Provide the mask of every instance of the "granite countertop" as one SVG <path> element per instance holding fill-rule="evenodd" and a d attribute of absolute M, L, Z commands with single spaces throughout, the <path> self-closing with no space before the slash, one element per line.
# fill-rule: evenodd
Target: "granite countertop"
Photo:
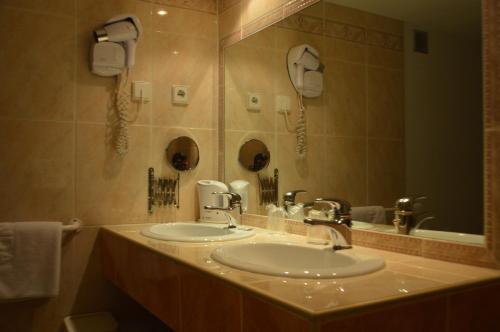
<path fill-rule="evenodd" d="M 500 278 L 500 270 L 490 269 L 453 263 L 358 246 L 355 247 L 357 251 L 364 254 L 383 256 L 387 265 L 380 271 L 361 276 L 331 279 L 299 279 L 271 276 L 239 270 L 217 263 L 210 258 L 210 253 L 214 248 L 226 244 L 257 242 L 288 242 L 305 244 L 305 237 L 293 234 L 279 235 L 271 234 L 267 231 L 256 227 L 255 237 L 235 241 L 206 243 L 201 244 L 195 243 L 169 242 L 148 238 L 140 234 L 140 230 L 152 224 L 139 224 L 135 225 L 115 225 L 103 226 L 103 229 L 164 256 L 226 281 L 238 287 L 258 294 L 273 301 L 309 316 L 320 316 L 343 310 L 379 303 L 398 300 L 415 296 L 443 292 L 462 287 Z"/>

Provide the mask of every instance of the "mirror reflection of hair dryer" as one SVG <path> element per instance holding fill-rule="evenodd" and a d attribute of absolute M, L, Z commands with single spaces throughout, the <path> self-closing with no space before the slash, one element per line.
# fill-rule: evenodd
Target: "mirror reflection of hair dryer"
<path fill-rule="evenodd" d="M 310 98 L 319 97 L 323 90 L 323 75 L 324 65 L 320 62 L 319 53 L 315 48 L 307 44 L 303 44 L 290 49 L 287 55 L 287 66 L 289 77 L 297 93 L 299 107 L 299 111 L 297 123 L 294 129 L 290 129 L 288 117 L 288 113 L 284 111 L 285 120 L 287 129 L 291 132 L 295 131 L 297 139 L 296 152 L 299 157 L 304 158 L 307 152 L 306 131 L 306 126 L 305 107 L 303 103 L 303 97 Z"/>

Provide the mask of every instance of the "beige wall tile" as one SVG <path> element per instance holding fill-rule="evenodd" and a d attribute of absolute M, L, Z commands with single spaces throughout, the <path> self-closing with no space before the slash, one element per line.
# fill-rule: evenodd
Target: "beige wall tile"
<path fill-rule="evenodd" d="M 377 15 L 370 13 L 366 13 L 365 18 L 365 26 L 366 28 L 388 33 L 401 36 L 404 34 L 404 22 L 399 20 L 383 16 Z"/>
<path fill-rule="evenodd" d="M 215 41 L 217 40 L 218 33 L 217 16 L 213 14 L 168 6 L 162 5 L 152 5 L 152 22 L 154 31 L 174 33 L 192 37 L 203 38 Z M 158 15 L 158 10 L 164 10 L 168 13 L 165 15 Z"/>
<path fill-rule="evenodd" d="M 306 201 L 311 201 L 316 198 L 323 196 L 324 190 L 323 185 L 325 180 L 317 174 L 322 174 L 325 160 L 324 152 L 324 142 L 321 136 L 307 136 L 308 151 L 306 159 L 298 159 L 295 151 L 296 143 L 296 136 L 293 134 L 278 134 L 277 137 L 278 146 L 277 151 L 277 166 L 280 172 L 280 195 L 287 191 L 300 189 L 307 190 L 307 193 L 303 194 L 302 198 Z"/>
<path fill-rule="evenodd" d="M 277 40 L 276 42 L 277 37 L 276 32 L 278 28 L 271 26 L 252 35 L 245 38 L 238 43 L 238 47 L 243 46 L 249 47 L 264 48 L 270 48 L 274 49 L 276 46 Z M 228 49 L 229 52 L 232 49 Z"/>
<path fill-rule="evenodd" d="M 500 207 L 498 203 L 500 200 L 500 130 L 488 132 L 486 135 L 486 143 L 490 151 L 485 160 L 487 172 L 486 175 L 487 182 L 485 195 L 486 205 L 490 213 L 487 217 L 492 226 L 491 230 L 491 234 L 486 234 L 495 239 L 500 239 L 500 225 L 497 224 L 500 219 Z M 500 260 L 500 245 L 497 240 L 494 244 L 494 253 L 497 260 Z"/>
<path fill-rule="evenodd" d="M 272 93 L 273 87 L 273 80 L 272 78 L 275 68 L 272 61 L 274 54 L 272 50 L 265 48 L 252 48 L 243 47 L 232 48 L 225 51 L 225 61 L 226 65 L 225 76 L 225 88 L 227 92 L 225 96 L 225 107 L 227 111 L 225 114 L 226 129 L 242 129 L 264 131 L 275 131 L 274 97 Z M 249 111 L 247 108 L 248 93 L 256 93 L 260 95 L 262 99 L 262 107 L 260 111 Z"/>
<path fill-rule="evenodd" d="M 401 141 L 369 139 L 367 147 L 367 175 L 368 205 L 382 205 L 385 207 L 392 207 L 397 198 L 405 194 L 404 188 L 404 147 Z"/>
<path fill-rule="evenodd" d="M 147 207 L 147 170 L 149 166 L 150 146 L 150 129 L 146 127 L 129 127 L 129 151 L 125 158 L 118 156 L 112 145 L 109 128 L 102 124 L 78 124 L 76 164 L 77 163 L 76 177 L 77 193 L 77 216 L 83 220 L 86 225 L 111 224 L 117 224 L 124 223 L 125 219 L 129 223 L 146 221 Z"/>
<path fill-rule="evenodd" d="M 325 53 L 325 57 L 335 59 L 364 64 L 366 56 L 366 46 L 363 44 L 330 37 L 324 37 Z"/>
<path fill-rule="evenodd" d="M 317 49 L 320 54 L 324 54 L 324 45 L 323 36 L 309 33 L 295 31 L 282 28 L 277 28 L 276 36 L 277 44 L 277 48 L 284 51 L 287 51 L 292 47 L 300 45 L 305 43 L 310 45 Z"/>
<path fill-rule="evenodd" d="M 325 19 L 347 24 L 364 27 L 366 23 L 367 17 L 367 13 L 359 10 L 339 5 L 325 1 L 324 10 Z"/>
<path fill-rule="evenodd" d="M 367 72 L 367 131 L 369 137 L 402 138 L 404 133 L 403 94 L 403 74 L 399 71 L 393 71 L 377 68 L 368 67 Z"/>
<path fill-rule="evenodd" d="M 403 67 L 403 52 L 386 49 L 380 47 L 372 46 L 366 46 L 366 54 L 367 64 L 375 66 L 379 66 L 394 69 L 401 70 Z"/>
<path fill-rule="evenodd" d="M 219 3 L 219 13 L 220 13 L 237 4 L 241 2 L 241 0 L 220 0 Z"/>
<path fill-rule="evenodd" d="M 325 76 L 325 94 L 324 98 L 325 102 L 325 130 L 328 135 L 345 136 L 366 136 L 366 80 L 365 65 L 350 63 L 339 61 L 326 61 Z"/>
<path fill-rule="evenodd" d="M 327 2 L 321 1 L 308 7 L 300 11 L 300 14 L 316 17 L 321 18 L 325 17 L 324 16 L 324 8 Z"/>
<path fill-rule="evenodd" d="M 0 37 L 3 41 L 2 50 L 0 54 L 0 71 L 5 81 L 0 92 L 0 103 L 2 107 L 0 118 L 19 118 L 43 120 L 72 120 L 74 115 L 73 99 L 74 95 L 74 24 L 72 19 L 64 17 L 39 14 L 5 7 L 0 7 Z"/>
<path fill-rule="evenodd" d="M 4 6 L 15 7 L 21 9 L 26 9 L 46 12 L 52 14 L 73 15 L 75 14 L 76 0 L 0 0 L 0 6 L 6 5 Z"/>
<path fill-rule="evenodd" d="M 214 115 L 214 104 L 217 69 L 217 46 L 215 41 L 188 37 L 178 35 L 155 32 L 153 36 L 153 56 L 152 60 L 153 76 L 153 83 L 156 87 L 153 91 L 153 124 L 163 126 L 178 126 L 202 128 L 215 128 Z M 173 84 L 189 85 L 189 104 L 181 106 L 171 104 L 171 88 Z"/>
<path fill-rule="evenodd" d="M 223 12 L 219 15 L 219 38 L 222 38 L 231 35 L 231 34 L 241 30 L 241 5 L 242 4 L 238 3 Z"/>
<path fill-rule="evenodd" d="M 366 142 L 364 138 L 339 138 L 327 137 L 325 140 L 325 165 L 323 173 L 323 180 L 325 183 L 325 195 L 333 197 L 339 197 L 347 200 L 354 206 L 361 206 L 366 205 L 367 188 L 366 187 L 366 168 L 367 164 L 366 155 Z"/>
<path fill-rule="evenodd" d="M 94 0 L 77 0 L 77 14 L 79 19 L 83 19 L 94 20 L 103 23 L 116 16 L 125 13 L 132 13 L 138 17 L 144 29 L 147 29 L 151 27 L 151 11 L 152 5 L 146 1 L 132 0 L 110 0 L 106 1 Z"/>
<path fill-rule="evenodd" d="M 190 1 L 182 0 L 144 0 L 146 1 L 165 5 L 169 5 L 177 7 L 195 10 L 205 12 L 212 13 L 212 14 L 216 13 L 217 5 L 217 0 L 188 0 Z"/>
<path fill-rule="evenodd" d="M 0 177 L 2 181 L 0 188 L 0 215 L 1 221 L 39 220 L 65 220 L 72 217 L 74 198 L 73 125 L 69 123 L 41 122 L 10 120 L 1 120 L 0 125 L 0 152 L 2 159 L 0 166 Z"/>
<path fill-rule="evenodd" d="M 244 25 L 249 23 L 256 19 L 265 15 L 271 12 L 287 2 L 287 0 L 242 0 L 241 7 L 242 5 L 242 24 Z"/>

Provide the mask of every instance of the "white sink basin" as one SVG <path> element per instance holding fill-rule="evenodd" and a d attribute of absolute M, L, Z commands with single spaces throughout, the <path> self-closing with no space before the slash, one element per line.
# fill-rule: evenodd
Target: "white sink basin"
<path fill-rule="evenodd" d="M 242 270 L 271 275 L 298 278 L 330 278 L 347 277 L 366 274 L 382 269 L 385 265 L 383 258 L 360 254 L 354 249 L 334 251 L 330 248 L 317 248 L 285 243 L 250 243 L 248 244 L 226 245 L 214 250 L 211 255 L 213 259 L 223 264 Z"/>
<path fill-rule="evenodd" d="M 143 235 L 148 237 L 161 240 L 187 242 L 203 242 L 226 241 L 242 239 L 253 236 L 255 233 L 253 230 L 240 228 L 232 229 L 228 229 L 226 225 L 219 225 L 196 223 L 182 223 L 174 223 L 156 224 L 140 231 Z"/>

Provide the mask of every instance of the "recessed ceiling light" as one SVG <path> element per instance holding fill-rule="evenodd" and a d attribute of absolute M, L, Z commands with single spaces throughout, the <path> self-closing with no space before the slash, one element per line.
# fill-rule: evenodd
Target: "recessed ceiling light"
<path fill-rule="evenodd" d="M 167 11 L 162 9 L 163 10 L 158 10 L 157 13 L 158 15 L 163 16 L 168 14 L 168 13 Z"/>

